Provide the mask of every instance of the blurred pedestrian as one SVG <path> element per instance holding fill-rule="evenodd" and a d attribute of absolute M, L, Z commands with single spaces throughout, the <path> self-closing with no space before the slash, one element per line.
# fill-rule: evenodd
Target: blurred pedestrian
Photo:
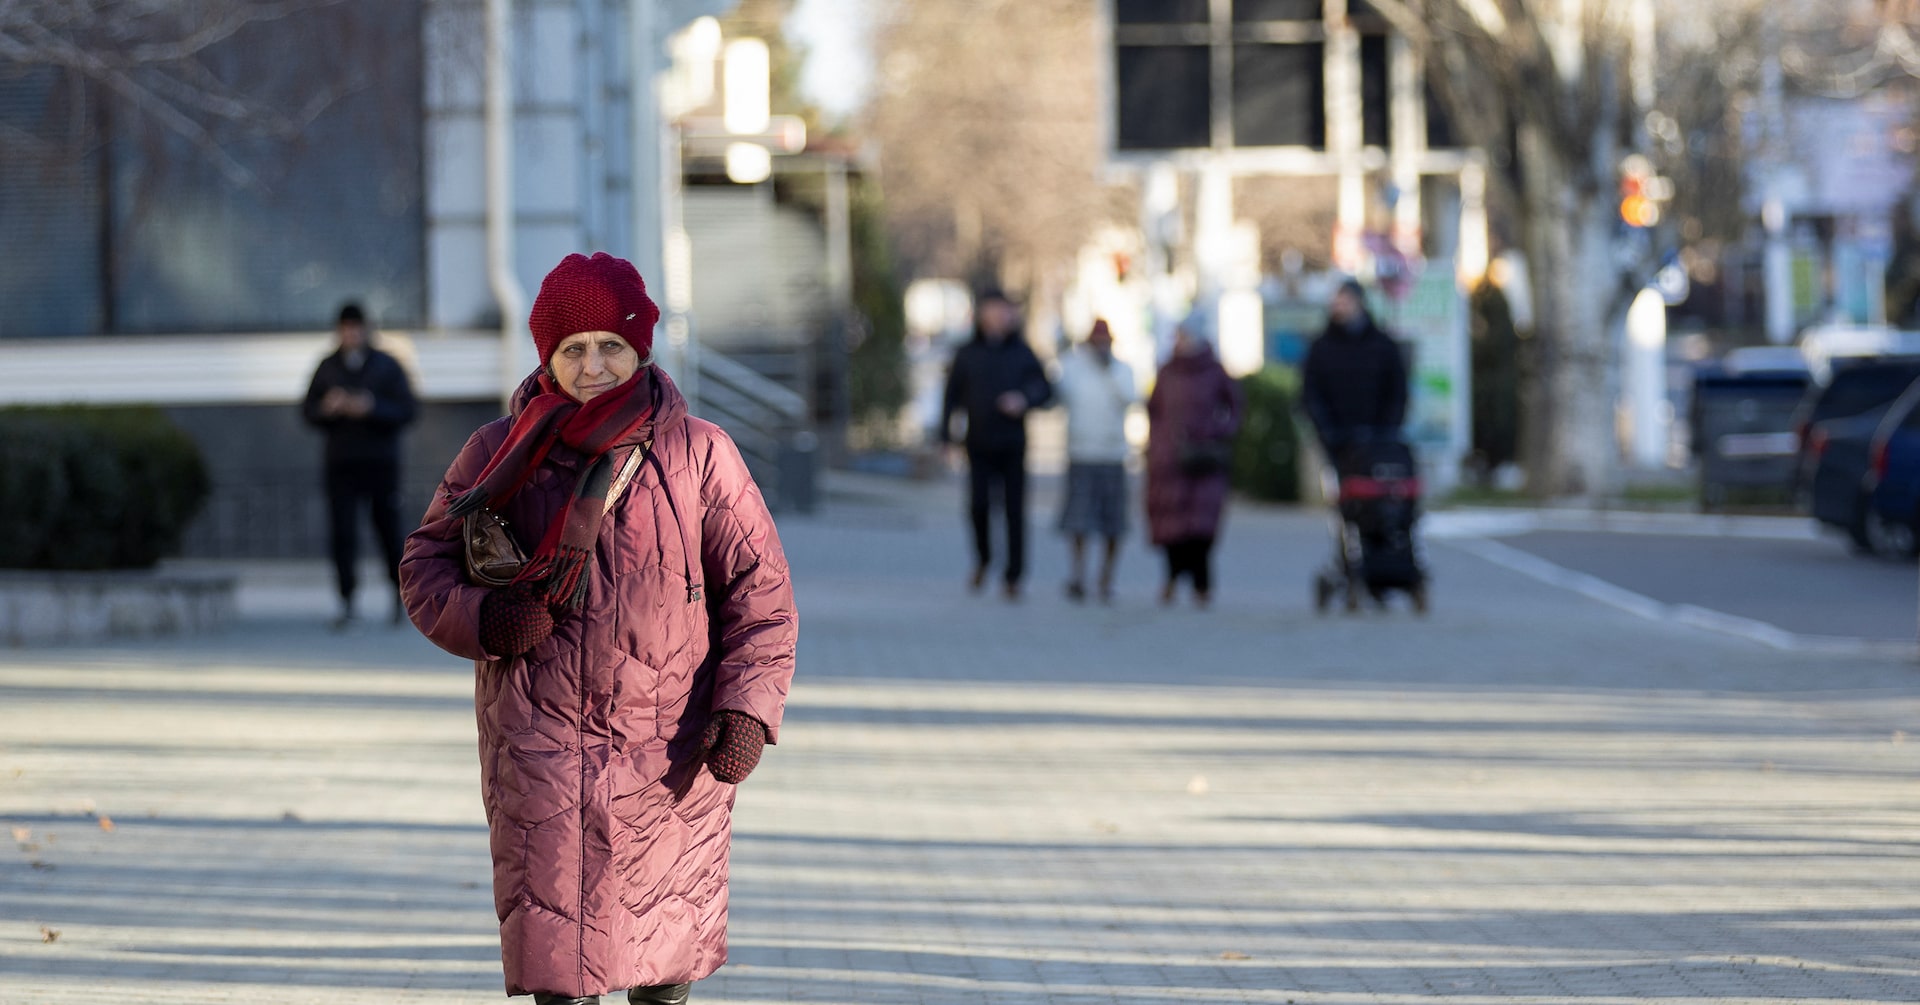
<path fill-rule="evenodd" d="M 375 348 L 363 309 L 356 303 L 346 303 L 338 311 L 336 327 L 337 347 L 317 367 L 303 402 L 304 419 L 324 432 L 324 485 L 328 500 L 331 551 L 341 607 L 333 626 L 340 631 L 354 624 L 354 596 L 357 585 L 358 529 L 362 508 L 368 509 L 386 568 L 397 589 L 391 619 L 397 625 L 405 618 L 397 591 L 403 532 L 399 519 L 400 433 L 415 418 L 417 406 L 409 378 L 396 358 Z"/>
<path fill-rule="evenodd" d="M 1027 413 L 1051 405 L 1053 393 L 1042 366 L 1026 340 L 1014 304 L 995 289 L 976 298 L 974 338 L 956 351 L 946 384 L 939 431 L 944 443 L 954 442 L 953 417 L 957 411 L 966 417 L 965 449 L 970 473 L 969 507 L 976 559 L 969 585 L 978 592 L 985 584 L 993 558 L 991 523 L 994 497 L 998 493 L 1005 512 L 1007 553 L 1003 588 L 1008 599 L 1018 599 L 1024 571 L 1025 555 Z"/>
<path fill-rule="evenodd" d="M 509 416 L 478 429 L 453 461 L 420 527 L 408 539 L 401 577 L 408 610 L 418 628 L 445 651 L 475 660 L 483 798 L 492 835 L 495 897 L 508 995 L 533 994 L 538 1005 L 579 1005 L 625 990 L 628 1002 L 676 1005 L 725 961 L 730 814 L 736 790 L 777 736 L 794 663 L 797 625 L 788 565 L 766 505 L 731 438 L 711 423 L 688 416 L 686 401 L 651 356 L 658 311 L 631 263 L 604 254 L 567 256 L 544 280 L 528 324 L 542 366 L 519 387 Z M 529 557 L 509 585 L 487 589 L 463 562 L 466 521 L 501 517 Z"/>
<path fill-rule="evenodd" d="M 1113 356 L 1113 340 L 1107 320 L 1096 320 L 1085 341 L 1062 358 L 1058 386 L 1059 397 L 1067 416 L 1068 461 L 1067 492 L 1059 525 L 1070 536 L 1072 571 L 1065 589 L 1070 600 L 1086 599 L 1086 548 L 1089 536 L 1103 539 L 1104 547 L 1097 592 L 1102 601 L 1111 601 L 1118 551 L 1127 527 L 1128 496 L 1125 463 L 1130 450 L 1126 434 L 1126 415 L 1138 396 L 1132 368 Z"/>
<path fill-rule="evenodd" d="M 1366 307 L 1364 290 L 1357 281 L 1347 280 L 1330 300 L 1326 329 L 1309 347 L 1302 369 L 1302 402 L 1329 461 L 1336 464 L 1348 448 L 1376 440 L 1397 440 L 1405 418 L 1409 392 L 1407 367 L 1399 344 L 1376 323 Z"/>
<path fill-rule="evenodd" d="M 1147 454 L 1147 510 L 1152 542 L 1165 551 L 1167 573 L 1161 596 L 1162 603 L 1173 603 L 1180 578 L 1190 578 L 1195 603 L 1206 607 L 1212 596 L 1211 554 L 1221 529 L 1228 493 L 1233 439 L 1238 430 L 1242 412 L 1241 392 L 1222 366 L 1210 343 L 1211 327 L 1205 314 L 1196 311 L 1178 326 L 1172 355 L 1160 370 L 1147 405 L 1150 427 Z"/>

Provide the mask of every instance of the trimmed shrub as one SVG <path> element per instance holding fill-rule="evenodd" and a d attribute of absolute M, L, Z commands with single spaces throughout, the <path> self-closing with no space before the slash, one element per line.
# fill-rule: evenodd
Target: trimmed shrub
<path fill-rule="evenodd" d="M 199 447 L 156 407 L 77 407 L 0 409 L 0 568 L 83 570 L 149 567 L 178 549 L 182 533 L 204 503 L 211 485 Z"/>
<path fill-rule="evenodd" d="M 1301 499 L 1298 462 L 1301 448 L 1300 435 L 1294 407 L 1298 394 L 1299 378 L 1294 370 L 1287 367 L 1271 365 L 1239 381 L 1245 404 L 1245 417 L 1234 446 L 1233 486 L 1251 498 L 1279 502 L 1296 502 Z"/>

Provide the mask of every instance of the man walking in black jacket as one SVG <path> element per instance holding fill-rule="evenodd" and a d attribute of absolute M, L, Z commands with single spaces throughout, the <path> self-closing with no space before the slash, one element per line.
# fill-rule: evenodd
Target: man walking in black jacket
<path fill-rule="evenodd" d="M 940 420 L 942 442 L 954 443 L 953 418 L 957 411 L 966 415 L 965 446 L 970 470 L 970 514 L 977 558 L 970 584 L 976 592 L 984 586 L 992 559 L 991 515 L 994 492 L 999 492 L 1005 513 L 1007 548 L 1004 587 L 1007 599 L 1018 599 L 1025 561 L 1026 415 L 1030 410 L 1051 404 L 1053 393 L 1042 366 L 1025 339 L 1014 305 L 998 291 L 988 291 L 976 299 L 974 338 L 957 351 L 948 377 Z"/>
<path fill-rule="evenodd" d="M 1302 368 L 1302 402 L 1330 462 L 1338 463 L 1348 448 L 1365 441 L 1397 438 L 1405 419 L 1409 393 L 1407 366 L 1398 343 L 1375 323 L 1365 305 L 1364 290 L 1358 283 L 1348 279 L 1329 303 L 1329 320 L 1324 333 L 1311 344 Z"/>
<path fill-rule="evenodd" d="M 399 521 L 399 440 L 401 429 L 415 418 L 416 402 L 407 374 L 395 358 L 371 347 L 364 312 L 351 302 L 340 309 L 336 328 L 339 348 L 320 362 L 304 400 L 303 417 L 325 434 L 324 482 L 329 504 L 331 548 L 342 609 L 334 628 L 343 630 L 353 624 L 359 513 L 367 505 L 389 574 L 396 586 L 404 532 Z M 396 593 L 393 620 L 397 625 L 405 618 Z"/>

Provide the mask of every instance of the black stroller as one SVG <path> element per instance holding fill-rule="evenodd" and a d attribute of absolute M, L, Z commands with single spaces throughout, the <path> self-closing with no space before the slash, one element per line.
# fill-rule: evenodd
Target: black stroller
<path fill-rule="evenodd" d="M 1341 449 L 1328 477 L 1329 498 L 1334 501 L 1333 532 L 1336 547 L 1333 561 L 1314 576 L 1315 612 L 1325 614 L 1336 596 L 1342 597 L 1345 611 L 1356 612 L 1364 595 L 1384 609 L 1392 591 L 1406 592 L 1416 613 L 1426 614 L 1429 605 L 1428 576 L 1420 558 L 1414 534 L 1422 485 L 1411 447 L 1397 438 L 1361 440 Z"/>

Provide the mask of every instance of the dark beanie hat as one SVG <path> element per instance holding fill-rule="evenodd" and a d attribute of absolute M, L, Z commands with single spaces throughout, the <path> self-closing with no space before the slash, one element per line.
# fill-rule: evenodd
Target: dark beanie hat
<path fill-rule="evenodd" d="M 647 293 L 641 276 L 630 262 L 599 251 L 590 257 L 571 253 L 545 277 L 530 312 L 529 328 L 542 364 L 546 365 L 562 340 L 579 332 L 606 331 L 619 335 L 644 357 L 650 354 L 660 310 Z"/>
<path fill-rule="evenodd" d="M 347 302 L 340 307 L 337 316 L 337 324 L 364 324 L 365 316 L 362 307 L 356 302 Z"/>

